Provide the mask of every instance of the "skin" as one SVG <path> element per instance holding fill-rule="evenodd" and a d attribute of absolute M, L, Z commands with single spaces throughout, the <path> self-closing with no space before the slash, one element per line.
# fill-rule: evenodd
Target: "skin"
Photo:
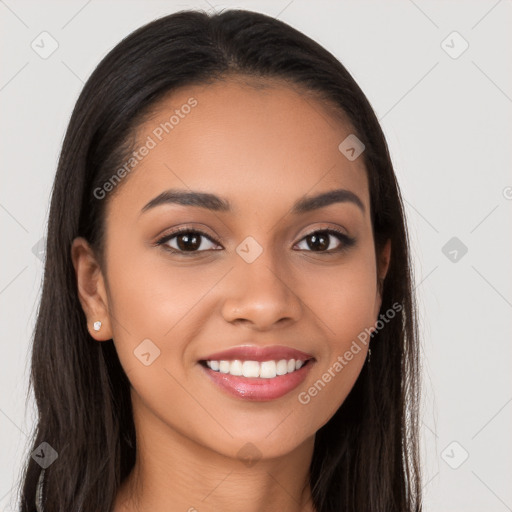
<path fill-rule="evenodd" d="M 159 124 L 193 96 L 199 103 L 136 167 L 108 199 L 104 268 L 83 237 L 74 240 L 71 253 L 77 276 L 79 295 L 92 337 L 99 342 L 112 339 L 129 379 L 137 434 L 137 464 L 118 494 L 113 512 L 130 511 L 313 511 L 308 478 L 316 431 L 325 424 L 344 401 L 360 373 L 367 354 L 366 346 L 306 406 L 298 402 L 298 394 L 312 386 L 348 349 L 360 332 L 375 325 L 381 303 L 376 280 L 387 273 L 391 249 L 388 243 L 376 259 L 371 223 L 368 182 L 362 157 L 350 162 L 337 147 L 352 132 L 349 124 L 331 116 L 328 105 L 277 80 L 266 80 L 264 87 L 233 79 L 181 89 L 162 100 L 137 132 L 139 147 Z M 197 360 L 209 354 L 243 344 L 262 346 L 282 344 L 312 354 L 316 359 L 304 383 L 280 399 L 260 402 L 230 397 L 210 382 Z M 209 192 L 227 198 L 233 204 L 233 212 L 213 212 L 199 207 L 171 204 L 160 205 L 141 214 L 143 206 L 169 188 Z M 201 248 L 190 257 L 172 254 L 153 242 L 179 225 L 203 230 L 213 239 L 201 238 Z M 366 209 L 364 213 L 352 202 L 337 203 L 305 214 L 291 215 L 290 208 L 297 199 L 339 188 L 348 189 L 358 196 Z M 357 239 L 354 247 L 327 255 L 307 244 L 306 234 L 334 227 Z M 263 253 L 251 264 L 240 257 L 235 249 L 249 235 L 261 245 Z M 144 339 L 151 339 L 161 354 L 147 367 L 133 353 Z M 257 448 L 257 461 L 249 466 L 236 454 L 249 442 Z M 331 234 L 329 249 L 336 249 L 344 244 Z M 103 322 L 99 333 L 93 330 L 95 320 Z M 177 249 L 177 237 L 166 244 Z"/>

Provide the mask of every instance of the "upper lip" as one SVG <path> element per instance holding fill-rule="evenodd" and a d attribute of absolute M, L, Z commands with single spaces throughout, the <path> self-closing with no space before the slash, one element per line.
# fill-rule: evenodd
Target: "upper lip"
<path fill-rule="evenodd" d="M 217 361 L 224 360 L 248 360 L 260 362 L 272 360 L 292 359 L 305 361 L 314 357 L 310 354 L 306 353 L 296 349 L 280 345 L 266 346 L 263 347 L 250 345 L 244 345 L 211 354 L 200 360 L 204 361 L 213 360 Z"/>

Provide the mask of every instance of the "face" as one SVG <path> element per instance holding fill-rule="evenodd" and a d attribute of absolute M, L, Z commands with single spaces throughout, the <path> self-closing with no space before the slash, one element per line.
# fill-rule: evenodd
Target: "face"
<path fill-rule="evenodd" d="M 74 240 L 73 257 L 79 281 L 80 298 L 88 319 L 91 335 L 98 341 L 113 339 L 122 365 L 131 383 L 134 414 L 139 420 L 156 422 L 161 432 L 175 433 L 220 454 L 235 458 L 247 443 L 252 443 L 263 458 L 287 454 L 309 440 L 332 417 L 354 385 L 367 355 L 367 346 L 360 343 L 358 352 L 353 347 L 361 332 L 375 324 L 381 303 L 376 279 L 386 273 L 390 246 L 377 261 L 372 233 L 368 184 L 362 157 L 350 161 L 337 147 L 352 132 L 349 125 L 333 118 L 324 104 L 277 81 L 258 88 L 232 81 L 181 89 L 159 103 L 152 117 L 137 129 L 139 154 L 136 163 L 107 201 L 105 267 L 92 273 L 94 259 L 83 240 Z M 260 360 L 286 360 L 287 375 L 262 378 L 263 387 L 257 389 L 254 378 L 226 374 L 209 368 L 204 362 L 214 353 L 245 346 L 258 349 L 278 346 L 304 353 L 278 352 Z M 162 194 L 171 189 L 175 192 L 197 192 L 219 196 L 202 203 L 196 196 L 192 205 Z M 304 200 L 336 190 L 344 190 L 329 201 L 311 203 Z M 294 373 L 288 361 L 294 354 L 310 361 Z M 98 318 L 104 323 L 99 333 L 91 328 Z M 269 372 L 276 371 L 271 364 L 264 365 Z M 246 364 L 245 371 L 254 370 L 254 365 Z M 241 361 L 256 359 L 246 354 Z"/>

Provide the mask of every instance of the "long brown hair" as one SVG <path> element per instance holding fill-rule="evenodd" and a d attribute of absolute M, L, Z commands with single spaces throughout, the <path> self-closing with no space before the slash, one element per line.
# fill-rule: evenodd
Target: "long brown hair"
<path fill-rule="evenodd" d="M 110 512 L 120 485 L 135 464 L 136 442 L 128 381 L 111 341 L 96 344 L 87 331 L 85 315 L 78 299 L 76 279 L 69 249 L 75 236 L 84 236 L 100 256 L 103 248 L 106 202 L 95 199 L 94 190 L 105 183 L 131 150 L 134 131 L 146 112 L 161 98 L 178 87 L 208 82 L 229 75 L 280 78 L 317 94 L 351 121 L 353 132 L 365 145 L 364 157 L 369 183 L 373 232 L 377 252 L 389 238 L 393 254 L 383 287 L 382 313 L 397 303 L 403 306 L 396 318 L 372 336 L 370 365 L 365 364 L 349 396 L 332 418 L 316 434 L 309 479 L 317 512 L 409 512 L 422 510 L 418 442 L 419 349 L 408 237 L 402 201 L 385 138 L 370 103 L 344 66 L 320 45 L 283 22 L 256 12 L 232 10 L 210 16 L 200 11 L 184 11 L 160 18 L 134 31 L 107 54 L 86 83 L 74 109 L 63 144 L 53 189 L 49 217 L 43 290 L 34 334 L 30 380 L 38 407 L 38 420 L 31 444 L 31 453 L 45 441 L 59 456 L 45 471 L 43 492 L 45 511 Z M 37 482 L 42 469 L 33 457 L 27 457 L 20 496 L 21 512 L 33 512 Z"/>

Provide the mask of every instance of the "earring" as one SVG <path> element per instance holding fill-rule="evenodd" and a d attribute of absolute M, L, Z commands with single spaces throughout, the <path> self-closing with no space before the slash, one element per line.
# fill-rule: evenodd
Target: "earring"
<path fill-rule="evenodd" d="M 101 327 L 102 324 L 101 321 L 98 321 L 94 322 L 93 326 L 95 331 L 99 331 Z"/>
<path fill-rule="evenodd" d="M 371 348 L 369 348 L 368 351 L 368 364 L 370 364 L 371 358 Z"/>

